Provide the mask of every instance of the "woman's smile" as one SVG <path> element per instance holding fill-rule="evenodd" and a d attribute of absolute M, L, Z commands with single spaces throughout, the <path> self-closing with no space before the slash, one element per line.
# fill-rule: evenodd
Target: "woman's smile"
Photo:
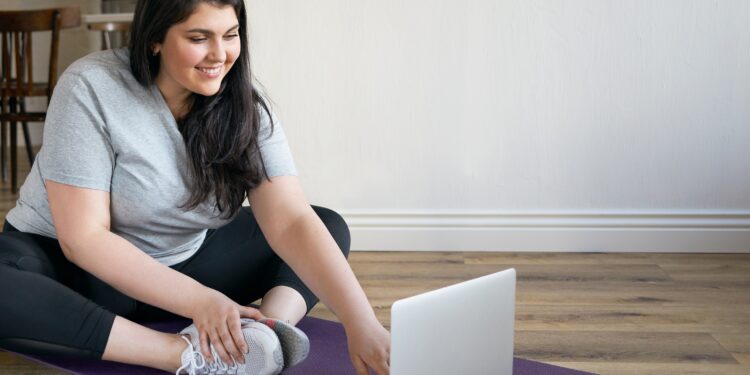
<path fill-rule="evenodd" d="M 201 74 L 203 76 L 211 79 L 220 77 L 223 69 L 223 65 L 218 65 L 220 66 L 212 67 L 196 67 L 196 71 L 197 69 Z"/>

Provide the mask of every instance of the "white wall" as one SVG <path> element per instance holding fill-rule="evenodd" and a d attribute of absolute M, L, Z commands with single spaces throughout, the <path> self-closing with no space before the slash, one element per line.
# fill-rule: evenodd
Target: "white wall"
<path fill-rule="evenodd" d="M 476 0 L 472 1 L 372 0 L 247 0 L 251 15 L 252 48 L 255 72 L 273 99 L 289 138 L 310 201 L 342 212 L 352 228 L 354 249 L 415 250 L 487 250 L 750 251 L 750 134 L 750 1 L 638 0 L 624 2 L 611 0 Z M 60 70 L 99 45 L 98 35 L 83 28 L 63 32 Z M 100 0 L 1 0 L 0 9 L 78 4 L 87 12 L 97 12 Z M 35 56 L 44 55 L 44 43 L 35 41 Z M 34 142 L 41 141 L 41 127 L 35 126 Z M 46 67 L 37 65 L 36 77 L 43 77 Z"/>
<path fill-rule="evenodd" d="M 476 0 L 472 1 L 372 0 L 247 0 L 251 14 L 252 51 L 255 73 L 270 94 L 283 121 L 310 201 L 341 211 L 352 227 L 355 249 L 488 250 L 750 251 L 750 44 L 750 1 L 642 0 Z"/>

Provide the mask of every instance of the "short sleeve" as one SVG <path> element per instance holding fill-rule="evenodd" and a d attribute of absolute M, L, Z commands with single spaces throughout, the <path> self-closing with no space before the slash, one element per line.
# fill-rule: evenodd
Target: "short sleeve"
<path fill-rule="evenodd" d="M 288 144 L 286 136 L 280 122 L 274 113 L 270 112 L 273 117 L 273 130 L 271 133 L 271 123 L 267 112 L 260 106 L 260 131 L 259 146 L 268 177 L 285 176 L 297 176 L 297 170 L 290 150 Z"/>
<path fill-rule="evenodd" d="M 106 126 L 96 95 L 91 86 L 81 76 L 74 74 L 63 74 L 56 87 L 48 108 L 43 134 L 43 142 L 38 161 L 42 178 L 69 185 L 106 191 L 110 191 L 115 157 Z"/>

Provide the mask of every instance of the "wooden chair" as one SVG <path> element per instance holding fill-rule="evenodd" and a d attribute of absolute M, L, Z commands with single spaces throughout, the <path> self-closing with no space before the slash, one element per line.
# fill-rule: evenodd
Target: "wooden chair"
<path fill-rule="evenodd" d="M 103 22 L 93 22 L 88 24 L 88 29 L 94 31 L 100 31 L 102 34 L 102 45 L 103 49 L 112 49 L 112 44 L 110 34 L 115 33 L 119 34 L 120 41 L 126 42 L 129 36 L 131 21 L 107 21 Z"/>
<path fill-rule="evenodd" d="M 22 122 L 28 158 L 31 165 L 34 158 L 28 131 L 28 122 L 44 122 L 47 112 L 30 112 L 26 110 L 25 98 L 30 97 L 47 97 L 48 104 L 58 77 L 57 69 L 59 50 L 59 36 L 62 29 L 80 26 L 80 11 L 78 7 L 60 7 L 62 8 L 15 11 L 0 11 L 1 64 L 0 73 L 0 142 L 1 146 L 0 159 L 3 182 L 6 178 L 6 123 L 10 124 L 11 191 L 14 195 L 17 191 L 17 123 Z M 49 66 L 47 82 L 35 82 L 33 77 L 32 32 L 51 31 Z"/>

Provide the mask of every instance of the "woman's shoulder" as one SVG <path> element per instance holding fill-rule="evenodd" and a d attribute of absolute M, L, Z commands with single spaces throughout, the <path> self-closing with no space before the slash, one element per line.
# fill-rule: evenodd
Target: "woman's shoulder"
<path fill-rule="evenodd" d="M 115 49 L 95 52 L 78 59 L 67 68 L 60 77 L 55 88 L 55 92 L 62 92 L 66 95 L 87 96 L 95 96 L 102 100 L 106 97 L 111 98 L 118 98 L 144 94 L 145 90 L 138 82 L 132 74 L 129 61 L 129 51 L 125 48 Z"/>
<path fill-rule="evenodd" d="M 130 69 L 129 54 L 127 48 L 109 49 L 108 50 L 93 52 L 73 62 L 63 73 L 60 77 L 61 82 L 66 78 L 70 79 L 73 76 L 87 81 L 91 84 L 104 84 L 121 81 L 135 81 Z"/>

